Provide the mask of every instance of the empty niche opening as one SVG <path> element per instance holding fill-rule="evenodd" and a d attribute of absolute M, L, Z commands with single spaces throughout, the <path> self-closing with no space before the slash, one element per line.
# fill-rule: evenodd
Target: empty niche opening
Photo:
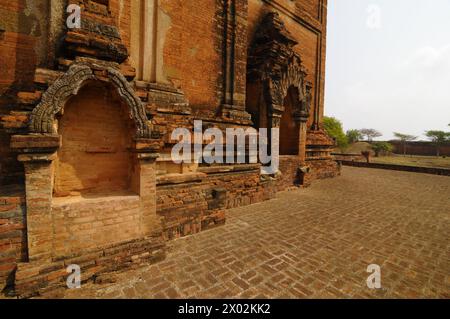
<path fill-rule="evenodd" d="M 285 109 L 282 115 L 280 123 L 280 155 L 298 155 L 299 151 L 299 123 L 294 118 L 294 110 L 299 102 L 299 93 L 297 87 L 291 86 L 288 90 L 287 94 L 284 100 L 284 105 Z"/>
<path fill-rule="evenodd" d="M 80 89 L 77 95 L 70 98 L 65 105 L 64 112 L 58 119 L 58 127 L 59 133 L 62 137 L 62 144 L 58 152 L 55 168 L 54 193 L 55 197 L 73 196 L 92 197 L 120 194 L 132 194 L 132 185 L 135 185 L 134 162 L 133 157 L 130 151 L 133 139 L 134 125 L 130 118 L 127 105 L 119 98 L 113 86 L 100 82 L 90 82 Z"/>

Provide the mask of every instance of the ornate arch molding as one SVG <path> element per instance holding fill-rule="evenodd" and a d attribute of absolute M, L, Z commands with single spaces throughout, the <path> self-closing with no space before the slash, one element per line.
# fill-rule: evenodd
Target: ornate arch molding
<path fill-rule="evenodd" d="M 293 47 L 298 43 L 289 32 L 277 12 L 270 12 L 263 19 L 256 33 L 249 55 L 247 76 L 249 81 L 254 83 L 259 82 L 264 91 L 264 95 L 269 115 L 272 118 L 273 126 L 279 126 L 279 119 L 284 111 L 283 101 L 287 94 L 290 87 L 293 86 L 298 89 L 298 103 L 293 115 L 295 119 L 306 123 L 310 114 L 312 89 L 312 84 L 306 80 L 307 72 L 302 63 L 301 57 L 294 51 Z"/>
<path fill-rule="evenodd" d="M 43 95 L 41 102 L 36 106 L 32 112 L 30 122 L 30 131 L 36 133 L 48 133 L 57 134 L 56 114 L 62 114 L 67 100 L 72 96 L 77 95 L 80 89 L 89 81 L 100 81 L 110 83 L 115 87 L 118 94 L 128 107 L 129 115 L 136 127 L 135 137 L 140 138 L 151 138 L 151 126 L 147 118 L 144 106 L 136 95 L 133 89 L 124 76 L 117 70 L 110 66 L 96 65 L 94 66 L 87 63 L 73 63 L 65 74 L 55 81 Z M 94 69 L 97 71 L 103 71 L 101 77 L 95 74 Z"/>

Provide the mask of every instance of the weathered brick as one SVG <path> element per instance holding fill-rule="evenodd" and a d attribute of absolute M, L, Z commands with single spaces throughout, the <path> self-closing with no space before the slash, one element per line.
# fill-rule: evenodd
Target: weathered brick
<path fill-rule="evenodd" d="M 212 128 L 248 127 L 250 115 L 245 111 L 248 92 L 247 63 L 256 31 L 267 13 L 276 9 L 270 1 L 236 0 L 234 9 L 224 7 L 224 1 L 158 1 L 159 10 L 157 16 L 134 6 L 142 1 L 120 0 L 87 1 L 82 13 L 90 18 L 93 28 L 82 26 L 82 31 L 62 28 L 51 32 L 39 32 L 64 20 L 58 14 L 63 8 L 38 9 L 30 19 L 17 19 L 27 8 L 14 1 L 0 4 L 0 17 L 7 25 L 0 44 L 0 55 L 6 57 L 0 67 L 0 90 L 2 112 L 0 116 L 0 186 L 13 184 L 27 193 L 19 196 L 0 198 L 0 241 L 12 246 L 19 264 L 28 256 L 31 265 L 42 262 L 45 266 L 38 277 L 30 273 L 17 283 L 20 289 L 49 289 L 57 284 L 59 274 L 49 260 L 75 260 L 89 268 L 90 276 L 105 269 L 109 262 L 116 269 L 128 267 L 131 262 L 155 261 L 165 254 L 160 236 L 169 239 L 193 234 L 225 223 L 225 209 L 247 205 L 273 198 L 275 192 L 303 182 L 306 186 L 312 179 L 336 176 L 338 167 L 328 156 L 328 151 L 304 150 L 281 163 L 282 174 L 275 179 L 261 177 L 259 164 L 229 165 L 201 167 L 156 160 L 156 151 L 167 157 L 173 144 L 170 132 L 177 127 L 192 128 L 193 120 L 201 118 Z M 308 71 L 307 80 L 315 84 L 308 126 L 316 128 L 323 108 L 326 25 L 326 1 L 308 0 L 287 4 L 280 0 L 290 13 L 280 13 L 280 18 L 285 24 L 284 34 L 290 33 L 300 44 L 294 48 Z M 96 80 L 83 87 L 71 89 L 77 96 L 52 96 L 55 82 L 65 87 L 79 82 L 73 78 L 64 80 L 71 64 L 89 65 Z M 156 47 L 150 49 L 156 56 L 149 65 L 144 59 L 149 55 L 141 50 L 143 35 L 139 31 L 142 21 L 158 16 L 158 27 L 144 32 L 158 32 Z M 308 146 L 315 149 L 330 142 L 322 131 L 305 132 Z M 305 157 L 313 171 L 298 182 L 299 157 Z M 33 111 L 36 105 L 53 105 L 60 100 L 68 101 L 57 110 Z M 144 62 L 152 70 L 151 75 L 142 76 Z M 36 119 L 39 114 L 53 115 L 57 111 L 57 124 L 52 117 Z M 233 263 L 232 270 L 239 273 L 243 264 Z M 152 130 L 145 137 L 137 136 L 146 127 Z M 110 70 L 115 70 L 122 75 L 113 79 Z M 237 289 L 234 283 L 220 293 Z M 132 80 L 136 74 L 136 82 L 124 83 L 122 79 Z M 187 291 L 195 294 L 195 287 L 187 287 Z M 174 295 L 167 287 L 165 294 Z M 224 277 L 233 273 L 227 270 Z"/>

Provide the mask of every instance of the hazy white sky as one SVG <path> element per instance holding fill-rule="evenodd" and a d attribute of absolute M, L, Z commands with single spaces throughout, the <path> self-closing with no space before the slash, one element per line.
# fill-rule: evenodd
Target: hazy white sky
<path fill-rule="evenodd" d="M 328 27 L 325 114 L 342 120 L 345 129 L 375 128 L 384 134 L 381 139 L 393 139 L 393 131 L 416 135 L 423 139 L 424 130 L 436 129 L 450 131 L 450 83 L 450 0 L 328 0 Z"/>

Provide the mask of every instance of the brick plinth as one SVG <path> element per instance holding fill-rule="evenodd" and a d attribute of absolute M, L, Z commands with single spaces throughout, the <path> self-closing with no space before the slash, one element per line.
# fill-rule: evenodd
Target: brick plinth
<path fill-rule="evenodd" d="M 225 209 L 248 205 L 272 198 L 274 194 L 271 189 L 271 182 L 261 179 L 259 165 L 245 165 L 206 167 L 198 168 L 204 173 L 192 180 L 177 183 L 173 176 L 171 184 L 167 177 L 157 179 L 162 183 L 157 186 L 157 213 L 163 217 L 163 227 L 165 235 L 169 239 L 193 234 L 225 223 Z M 179 174 L 179 179 L 184 175 Z"/>
<path fill-rule="evenodd" d="M 98 276 L 105 273 L 114 272 L 137 267 L 143 264 L 153 263 L 165 258 L 165 244 L 161 237 L 149 237 L 108 246 L 101 249 L 89 250 L 80 255 L 44 263 L 22 263 L 18 264 L 15 279 L 15 291 L 18 297 L 24 298 L 33 296 L 60 288 L 67 288 L 66 282 L 67 278 L 70 274 L 66 270 L 69 265 L 75 264 L 80 266 L 82 283 L 93 280 Z"/>
<path fill-rule="evenodd" d="M 306 177 L 304 181 L 304 185 L 307 186 L 311 184 L 314 180 L 321 179 L 330 178 L 338 176 L 341 174 L 341 167 L 338 162 L 331 159 L 323 159 L 321 160 L 307 160 L 307 165 L 311 168 L 309 174 L 306 174 Z"/>

